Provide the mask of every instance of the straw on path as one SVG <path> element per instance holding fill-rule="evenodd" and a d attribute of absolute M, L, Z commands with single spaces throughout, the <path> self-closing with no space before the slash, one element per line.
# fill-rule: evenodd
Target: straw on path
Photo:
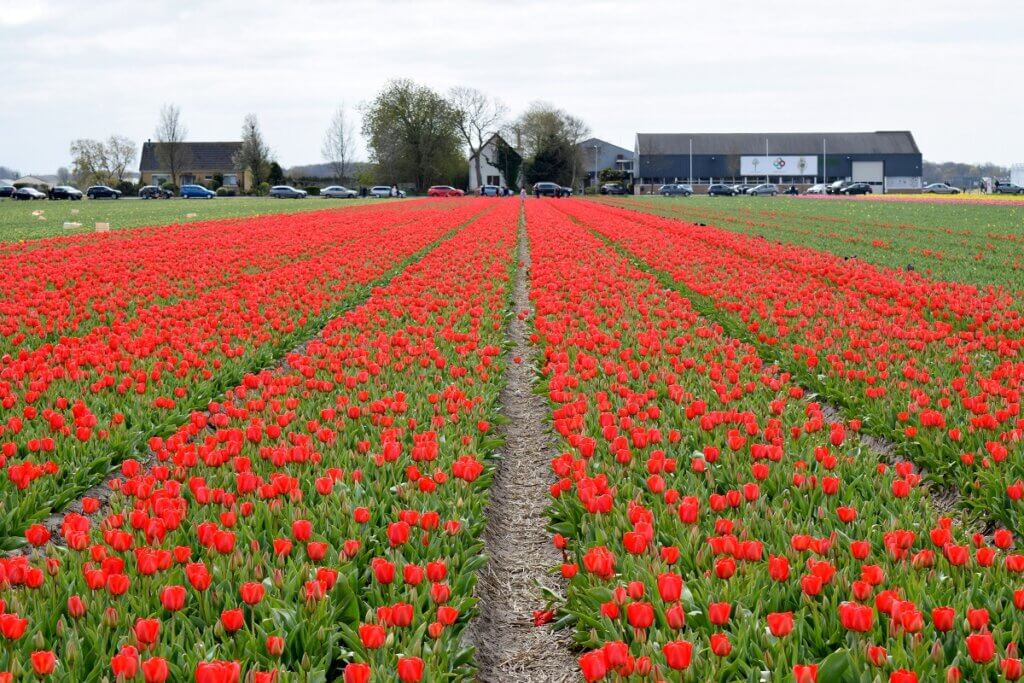
<path fill-rule="evenodd" d="M 542 586 L 560 594 L 565 590 L 559 575 L 548 572 L 562 561 L 560 553 L 552 546 L 550 534 L 545 530 L 549 486 L 554 480 L 549 461 L 557 454 L 549 428 L 550 412 L 543 396 L 533 393 L 530 359 L 533 355 L 526 321 L 515 315 L 508 326 L 508 337 L 512 346 L 508 352 L 507 382 L 501 396 L 502 411 L 509 421 L 501 427 L 505 441 L 490 493 L 484 542 L 488 561 L 479 576 L 476 590 L 480 610 L 468 629 L 468 641 L 475 646 L 479 680 L 488 683 L 530 682 L 555 683 L 581 680 L 569 630 L 555 632 L 549 626 L 534 627 L 533 611 L 545 607 Z M 530 253 L 523 224 L 519 227 L 518 265 L 514 289 L 515 311 L 534 315 L 529 295 Z M 522 363 L 511 362 L 515 356 L 521 356 Z"/>

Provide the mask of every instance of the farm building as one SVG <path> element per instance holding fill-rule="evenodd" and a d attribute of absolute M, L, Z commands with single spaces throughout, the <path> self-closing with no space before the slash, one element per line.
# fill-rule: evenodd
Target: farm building
<path fill-rule="evenodd" d="M 592 185 L 595 181 L 595 175 L 607 169 L 629 173 L 633 173 L 634 152 L 601 139 L 593 137 L 578 143 L 577 148 L 586 174 L 587 184 Z"/>
<path fill-rule="evenodd" d="M 139 169 L 141 182 L 145 185 L 159 185 L 169 181 L 178 185 L 199 184 L 209 187 L 214 181 L 216 176 L 222 176 L 222 186 L 244 190 L 251 189 L 251 174 L 248 170 L 243 173 L 238 170 L 233 158 L 241 147 L 241 142 L 180 142 L 184 152 L 181 156 L 181 167 L 176 172 L 177 178 L 173 178 L 165 158 L 159 152 L 161 143 L 148 141 L 143 143 Z"/>
<path fill-rule="evenodd" d="M 483 185 L 491 185 L 505 187 L 518 186 L 522 157 L 499 134 L 493 134 L 479 151 L 479 177 L 477 171 L 477 154 L 471 155 L 468 160 L 469 166 L 469 191 L 476 191 Z"/>
<path fill-rule="evenodd" d="M 689 182 L 700 185 L 715 182 L 768 182 L 805 186 L 815 183 L 848 179 L 870 183 L 876 193 L 886 191 L 918 191 L 922 186 L 922 155 L 910 131 L 880 131 L 844 133 L 752 133 L 730 134 L 706 133 L 636 134 L 635 181 L 639 191 L 668 182 Z"/>

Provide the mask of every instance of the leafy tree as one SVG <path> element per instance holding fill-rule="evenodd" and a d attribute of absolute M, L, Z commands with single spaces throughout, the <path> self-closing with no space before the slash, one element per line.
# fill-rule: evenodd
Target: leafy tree
<path fill-rule="evenodd" d="M 12 168 L 0 165 L 0 178 L 13 180 L 19 178 L 22 174 L 18 171 Z"/>
<path fill-rule="evenodd" d="M 187 129 L 182 122 L 180 108 L 173 104 L 164 104 L 161 110 L 159 122 L 156 131 L 157 144 L 155 152 L 160 167 L 168 170 L 171 176 L 171 182 L 177 184 L 179 180 L 178 176 L 192 161 L 191 153 L 185 142 L 187 135 Z"/>
<path fill-rule="evenodd" d="M 272 185 L 280 185 L 285 183 L 285 175 L 283 169 L 276 161 L 272 161 L 269 166 L 269 170 L 267 178 L 268 182 Z"/>
<path fill-rule="evenodd" d="M 233 162 L 240 171 L 250 171 L 252 178 L 252 186 L 258 188 L 268 179 L 271 166 L 271 151 L 263 139 L 256 115 L 250 113 L 244 118 L 242 130 L 242 143 L 240 148 L 233 158 Z"/>
<path fill-rule="evenodd" d="M 378 164 L 382 181 L 395 183 L 411 181 L 417 189 L 423 189 L 435 181 L 451 176 L 464 162 L 461 154 L 458 127 L 459 115 L 445 98 L 429 88 L 404 79 L 390 81 L 371 103 L 364 106 L 362 132 L 367 139 L 371 160 Z"/>
<path fill-rule="evenodd" d="M 80 185 L 107 184 L 112 183 L 112 178 L 106 145 L 101 141 L 90 139 L 75 139 L 70 146 L 70 154 L 72 158 L 72 164 L 73 174 Z"/>
<path fill-rule="evenodd" d="M 71 182 L 71 173 L 67 167 L 62 166 L 57 169 L 57 173 L 56 173 L 59 185 L 66 185 Z M 1 171 L 0 175 L 2 175 Z"/>
<path fill-rule="evenodd" d="M 117 184 L 124 182 L 128 167 L 134 164 L 137 154 L 137 148 L 134 142 L 125 136 L 111 135 L 106 144 L 106 154 L 109 164 L 109 172 Z"/>
<path fill-rule="evenodd" d="M 565 185 L 574 185 L 583 163 L 579 143 L 589 132 L 589 128 L 583 120 L 545 102 L 535 102 L 509 126 L 508 133 L 526 158 L 524 165 L 524 178 L 530 183 L 545 180 Z"/>

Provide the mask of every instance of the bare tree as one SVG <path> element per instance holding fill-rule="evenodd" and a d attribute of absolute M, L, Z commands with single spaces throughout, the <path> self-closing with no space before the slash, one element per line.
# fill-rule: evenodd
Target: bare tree
<path fill-rule="evenodd" d="M 470 156 L 474 161 L 477 183 L 483 185 L 481 169 L 481 151 L 491 136 L 499 131 L 508 109 L 500 100 L 491 98 L 477 89 L 466 87 L 454 87 L 449 92 L 449 103 L 458 115 L 457 123 L 459 132 L 469 151 Z"/>
<path fill-rule="evenodd" d="M 66 185 L 70 183 L 71 179 L 71 173 L 67 167 L 62 166 L 57 169 L 56 173 L 59 185 Z"/>
<path fill-rule="evenodd" d="M 348 118 L 344 102 L 335 112 L 325 135 L 322 148 L 322 154 L 325 160 L 331 165 L 336 179 L 341 183 L 348 175 L 348 167 L 351 162 L 354 150 L 353 129 Z"/>
<path fill-rule="evenodd" d="M 187 134 L 187 129 L 182 122 L 180 108 L 173 104 L 165 104 L 161 109 L 159 122 L 155 134 L 158 142 L 156 150 L 157 159 L 160 166 L 167 169 L 170 173 L 172 183 L 177 184 L 179 175 L 191 162 L 191 156 L 185 141 Z"/>
<path fill-rule="evenodd" d="M 233 161 L 237 168 L 243 172 L 247 170 L 251 173 L 253 190 L 269 177 L 271 157 L 271 151 L 264 141 L 256 115 L 250 113 L 244 118 L 242 130 L 242 146 L 233 157 Z"/>
<path fill-rule="evenodd" d="M 111 135 L 106 144 L 106 156 L 110 173 L 118 184 L 125 179 L 128 167 L 135 162 L 137 148 L 134 142 L 126 137 L 117 135 Z"/>

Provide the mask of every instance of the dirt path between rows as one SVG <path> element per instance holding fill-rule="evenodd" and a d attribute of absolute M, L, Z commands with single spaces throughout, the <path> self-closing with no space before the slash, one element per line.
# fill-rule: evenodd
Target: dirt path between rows
<path fill-rule="evenodd" d="M 503 414 L 510 420 L 500 429 L 505 442 L 491 489 L 484 540 L 488 563 L 481 571 L 476 590 L 480 611 L 469 627 L 466 640 L 477 648 L 478 680 L 487 683 L 525 682 L 556 683 L 580 680 L 569 629 L 557 633 L 546 626 L 534 627 L 532 611 L 545 608 L 542 586 L 562 595 L 564 588 L 559 575 L 548 572 L 562 560 L 545 528 L 549 488 L 554 479 L 550 471 L 550 460 L 557 455 L 552 434 L 548 428 L 550 412 L 544 397 L 533 392 L 532 352 L 527 322 L 517 314 L 526 310 L 531 317 L 534 311 L 529 296 L 530 255 L 524 224 L 519 225 L 518 265 L 514 287 L 514 314 L 508 326 L 507 381 L 500 398 Z M 521 363 L 511 361 L 519 355 Z"/>

